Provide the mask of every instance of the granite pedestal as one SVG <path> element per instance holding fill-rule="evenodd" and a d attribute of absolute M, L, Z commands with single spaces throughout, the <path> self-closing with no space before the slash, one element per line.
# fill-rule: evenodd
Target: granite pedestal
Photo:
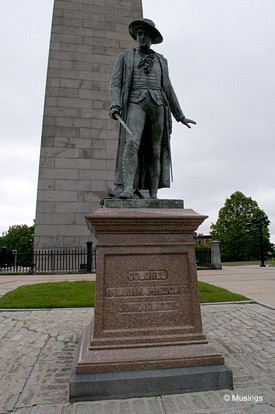
<path fill-rule="evenodd" d="M 83 399 L 121 398 L 164 393 L 175 393 L 232 387 L 232 372 L 225 366 L 223 357 L 209 345 L 202 330 L 200 307 L 198 295 L 194 242 L 194 232 L 206 217 L 198 214 L 190 209 L 184 209 L 179 200 L 136 200 L 108 200 L 105 207 L 86 217 L 88 225 L 95 232 L 97 240 L 97 263 L 96 296 L 94 319 L 82 334 L 70 381 L 70 399 Z"/>

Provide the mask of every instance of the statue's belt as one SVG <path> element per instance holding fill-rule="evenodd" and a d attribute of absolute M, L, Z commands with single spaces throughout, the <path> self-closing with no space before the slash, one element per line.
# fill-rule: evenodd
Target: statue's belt
<path fill-rule="evenodd" d="M 162 88 L 161 87 L 156 85 L 157 86 L 152 85 L 154 86 L 149 85 L 151 86 L 139 85 L 134 85 L 131 87 L 131 91 L 143 89 L 144 90 L 153 90 L 162 91 Z"/>

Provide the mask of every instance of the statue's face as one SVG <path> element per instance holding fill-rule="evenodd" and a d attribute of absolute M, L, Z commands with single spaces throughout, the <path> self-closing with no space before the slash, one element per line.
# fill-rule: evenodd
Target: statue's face
<path fill-rule="evenodd" d="M 149 49 L 152 43 L 152 40 L 150 32 L 144 29 L 138 29 L 137 34 L 137 41 L 140 49 Z"/>

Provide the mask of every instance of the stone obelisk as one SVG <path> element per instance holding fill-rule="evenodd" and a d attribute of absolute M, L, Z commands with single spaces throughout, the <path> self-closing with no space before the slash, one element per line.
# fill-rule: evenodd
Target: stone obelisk
<path fill-rule="evenodd" d="M 116 58 L 120 51 L 136 46 L 128 32 L 128 24 L 135 19 L 142 17 L 142 0 L 73 0 L 63 1 L 55 0 L 54 5 L 46 89 L 39 171 L 34 244 L 34 249 L 76 249 L 85 247 L 90 235 L 85 222 L 85 215 L 98 208 L 99 202 L 107 193 L 107 188 L 113 184 L 116 150 L 118 135 L 118 124 L 108 117 L 109 98 L 108 94 L 110 78 Z"/>

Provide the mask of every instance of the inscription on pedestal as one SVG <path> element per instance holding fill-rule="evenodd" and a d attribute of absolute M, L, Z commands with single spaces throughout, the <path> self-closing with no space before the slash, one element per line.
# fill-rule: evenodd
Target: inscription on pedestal
<path fill-rule="evenodd" d="M 106 288 L 105 293 L 105 298 L 112 298 L 143 297 L 147 298 L 147 300 L 143 302 L 135 302 L 117 303 L 116 307 L 117 313 L 125 313 L 129 314 L 134 313 L 163 312 L 174 312 L 179 310 L 179 301 L 156 301 L 155 297 L 159 296 L 182 295 L 187 295 L 190 290 L 189 284 L 184 284 L 182 285 L 165 285 L 139 286 Z M 162 283 L 168 280 L 168 271 L 166 270 L 144 270 L 130 271 L 125 282 L 127 285 L 127 281 L 134 282 L 143 282 L 143 284 L 149 281 Z"/>
<path fill-rule="evenodd" d="M 130 313 L 151 312 L 166 312 L 177 311 L 179 306 L 179 302 L 177 301 L 162 301 L 160 302 L 135 302 L 119 304 L 117 305 L 117 309 L 119 313 Z"/>
<path fill-rule="evenodd" d="M 158 270 L 146 271 L 148 270 L 142 271 L 133 271 L 129 272 L 128 276 L 128 280 L 131 281 L 137 281 L 156 280 L 164 280 L 168 278 L 168 274 L 167 270 Z"/>
<path fill-rule="evenodd" d="M 177 328 L 183 325 L 192 327 L 192 316 L 190 312 L 192 301 L 191 288 L 188 275 L 188 253 L 169 253 L 165 254 L 153 253 L 151 254 L 131 254 L 127 255 L 121 254 L 105 254 L 105 274 L 108 274 L 103 287 L 103 316 L 104 325 L 103 329 L 104 333 L 126 330 L 136 331 L 144 329 L 149 331 L 153 329 L 162 329 L 167 326 L 173 326 Z M 114 329 L 114 321 L 116 329 Z"/>
<path fill-rule="evenodd" d="M 137 287 L 130 287 L 106 288 L 106 297 L 116 297 L 139 296 L 144 297 L 148 296 L 169 295 L 185 295 L 189 293 L 189 284 L 184 285 L 166 286 L 155 286 L 149 287 L 151 286 Z"/>

